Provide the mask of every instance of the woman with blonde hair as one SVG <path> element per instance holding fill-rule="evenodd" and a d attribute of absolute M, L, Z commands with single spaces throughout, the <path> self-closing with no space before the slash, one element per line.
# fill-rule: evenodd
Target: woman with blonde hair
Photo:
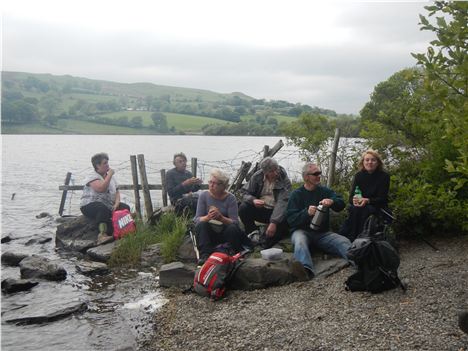
<path fill-rule="evenodd" d="M 390 181 L 390 177 L 388 173 L 384 171 L 382 159 L 376 151 L 369 149 L 363 153 L 358 165 L 358 171 L 355 175 L 351 186 L 349 198 L 348 217 L 340 230 L 340 234 L 347 237 L 352 241 L 362 232 L 365 221 L 372 214 L 378 214 L 381 208 L 386 208 L 388 204 L 388 196 Z"/>
<path fill-rule="evenodd" d="M 229 243 L 233 250 L 237 252 L 242 251 L 242 246 L 249 240 L 239 226 L 239 222 L 237 201 L 235 196 L 227 191 L 229 181 L 229 177 L 222 171 L 218 169 L 213 169 L 210 173 L 210 178 L 208 182 L 209 189 L 201 194 L 198 199 L 196 214 L 194 219 L 196 225 L 195 229 L 198 249 L 200 253 L 199 265 L 203 264 L 212 252 L 214 252 L 217 245 L 225 243 Z"/>

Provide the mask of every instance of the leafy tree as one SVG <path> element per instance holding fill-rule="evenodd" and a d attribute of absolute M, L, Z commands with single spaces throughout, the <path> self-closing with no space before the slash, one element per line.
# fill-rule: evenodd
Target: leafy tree
<path fill-rule="evenodd" d="M 426 74 L 426 88 L 431 95 L 433 100 L 442 102 L 442 108 L 438 117 L 442 121 L 439 132 L 441 137 L 450 141 L 456 149 L 458 154 L 455 158 L 446 158 L 446 168 L 452 175 L 457 189 L 461 189 L 468 181 L 468 52 L 468 2 L 456 1 L 436 1 L 430 6 L 425 7 L 429 12 L 428 17 L 432 17 L 437 14 L 434 24 L 429 19 L 421 15 L 420 20 L 421 30 L 428 30 L 435 33 L 436 39 L 431 42 L 425 53 L 413 54 L 419 64 L 425 68 Z"/>
<path fill-rule="evenodd" d="M 154 125 L 154 129 L 155 129 L 159 132 L 163 133 L 167 133 L 168 132 L 168 128 L 167 119 L 166 115 L 160 112 L 154 112 L 151 116 Z"/>
<path fill-rule="evenodd" d="M 369 101 L 361 111 L 363 126 L 362 136 L 367 137 L 371 146 L 391 156 L 393 171 L 391 197 L 398 219 L 395 225 L 397 230 L 421 234 L 438 233 L 446 231 L 457 232 L 463 230 L 468 231 L 468 189 L 465 185 L 468 177 L 468 74 L 467 38 L 468 2 L 456 2 L 436 1 L 430 6 L 425 7 L 429 12 L 429 17 L 439 14 L 434 24 L 421 14 L 420 19 L 421 29 L 433 31 L 438 38 L 431 42 L 425 54 L 412 54 L 418 61 L 420 69 L 409 69 L 398 72 L 384 82 L 377 85 Z"/>
<path fill-rule="evenodd" d="M 143 127 L 143 120 L 141 116 L 136 116 L 131 119 L 130 126 L 134 128 L 139 128 Z"/>
<path fill-rule="evenodd" d="M 297 120 L 288 124 L 281 124 L 281 132 L 287 137 L 288 141 L 298 147 L 305 159 L 312 159 L 319 151 L 324 142 L 333 135 L 333 127 L 329 122 L 328 118 L 321 115 L 308 113 L 302 113 Z"/>

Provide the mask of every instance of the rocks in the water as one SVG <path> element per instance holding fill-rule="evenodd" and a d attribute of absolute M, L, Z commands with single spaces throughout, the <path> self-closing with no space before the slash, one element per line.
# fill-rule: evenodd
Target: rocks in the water
<path fill-rule="evenodd" d="M 33 278 L 40 278 L 49 280 L 58 281 L 66 279 L 67 273 L 65 269 L 57 264 L 44 257 L 34 255 L 25 258 L 19 263 L 21 275 L 22 279 Z"/>
<path fill-rule="evenodd" d="M 24 244 L 27 246 L 29 246 L 33 244 L 43 244 L 51 241 L 53 239 L 50 237 L 46 238 L 42 237 L 38 238 L 33 238 L 29 240 Z"/>
<path fill-rule="evenodd" d="M 77 269 L 78 272 L 84 275 L 89 276 L 104 275 L 108 273 L 109 273 L 109 269 L 107 265 L 105 263 L 97 262 L 83 261 L 81 261 L 75 265 Z"/>
<path fill-rule="evenodd" d="M 112 252 L 116 244 L 115 240 L 114 242 L 109 243 L 104 245 L 97 246 L 87 250 L 86 253 L 89 257 L 91 260 L 106 263 L 110 258 Z"/>
<path fill-rule="evenodd" d="M 38 219 L 48 217 L 52 217 L 49 213 L 45 212 L 42 212 L 38 215 L 36 215 L 37 220 Z"/>
<path fill-rule="evenodd" d="M 248 258 L 243 262 L 234 275 L 230 285 L 231 289 L 246 290 L 262 289 L 273 286 L 277 286 L 289 284 L 297 280 L 291 272 L 289 259 L 284 259 L 277 261 L 269 261 L 257 258 Z"/>
<path fill-rule="evenodd" d="M 6 243 L 11 241 L 13 239 L 8 235 L 3 237 L 2 237 L 0 242 L 2 243 Z"/>
<path fill-rule="evenodd" d="M 84 252 L 91 247 L 95 246 L 95 244 L 99 230 L 97 224 L 90 220 L 84 216 L 79 216 L 81 217 L 74 218 L 59 225 L 56 231 L 56 246 L 61 249 L 71 251 L 75 251 Z"/>
<path fill-rule="evenodd" d="M 66 317 L 72 314 L 83 312 L 87 309 L 87 305 L 85 302 L 75 301 L 66 302 L 60 301 L 51 301 L 51 304 L 32 305 L 21 308 L 14 311 L 7 312 L 2 316 L 2 320 L 8 323 L 14 323 L 19 325 L 36 324 L 55 321 Z"/>
<path fill-rule="evenodd" d="M 163 264 L 163 258 L 161 255 L 161 244 L 157 243 L 159 244 L 154 244 L 147 247 L 141 254 L 141 266 L 144 267 L 155 267 L 159 266 Z"/>
<path fill-rule="evenodd" d="M 21 253 L 16 253 L 9 251 L 7 251 L 2 253 L 1 258 L 1 263 L 6 265 L 13 266 L 18 266 L 21 261 L 29 255 Z"/>
<path fill-rule="evenodd" d="M 1 283 L 1 288 L 2 292 L 7 293 L 13 293 L 21 291 L 25 291 L 29 290 L 38 284 L 40 284 L 37 282 L 24 279 L 18 279 L 6 278 L 8 279 L 4 279 Z"/>
<path fill-rule="evenodd" d="M 159 285 L 163 287 L 176 287 L 185 288 L 190 287 L 193 283 L 194 275 L 195 271 L 181 262 L 171 262 L 173 263 L 166 264 L 161 267 L 159 274 Z"/>

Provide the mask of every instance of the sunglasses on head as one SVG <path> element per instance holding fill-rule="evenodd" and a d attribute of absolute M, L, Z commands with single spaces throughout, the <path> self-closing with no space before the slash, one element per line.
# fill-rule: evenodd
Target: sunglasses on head
<path fill-rule="evenodd" d="M 313 173 L 308 173 L 305 175 L 310 176 L 319 176 L 323 173 L 321 171 L 317 171 Z"/>

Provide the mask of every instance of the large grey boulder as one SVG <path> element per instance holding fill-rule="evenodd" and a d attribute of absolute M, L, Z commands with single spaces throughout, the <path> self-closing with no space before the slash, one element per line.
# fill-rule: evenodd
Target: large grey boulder
<path fill-rule="evenodd" d="M 291 261 L 288 259 L 284 259 L 277 261 L 269 261 L 259 258 L 247 258 L 240 266 L 237 270 L 230 284 L 231 289 L 244 290 L 250 290 L 268 288 L 266 287 L 285 285 L 297 281 L 297 278 L 291 273 Z"/>
<path fill-rule="evenodd" d="M 58 281 L 66 279 L 67 273 L 65 269 L 61 266 L 55 263 L 44 257 L 34 255 L 29 257 L 25 258 L 19 263 L 21 276 L 23 279 L 32 278 L 38 278 L 55 281 Z"/>
<path fill-rule="evenodd" d="M 71 301 L 67 302 L 50 299 L 50 303 L 44 304 L 26 306 L 13 311 L 9 311 L 2 315 L 2 320 L 8 323 L 14 323 L 19 325 L 30 324 L 36 324 L 55 321 L 76 313 L 81 313 L 87 309 L 87 305 L 85 302 L 77 301 Z"/>
<path fill-rule="evenodd" d="M 179 248 L 177 253 L 177 257 L 179 261 L 186 262 L 195 263 L 197 260 L 192 240 L 191 239 L 189 235 L 185 236 L 183 242 Z"/>
<path fill-rule="evenodd" d="M 2 292 L 7 293 L 13 293 L 21 291 L 26 291 L 31 289 L 38 284 L 40 284 L 38 282 L 22 279 L 18 279 L 6 278 L 8 279 L 4 279 L 1 283 L 1 288 Z"/>
<path fill-rule="evenodd" d="M 21 253 L 15 253 L 10 251 L 6 251 L 2 253 L 1 258 L 1 263 L 5 265 L 14 266 L 18 266 L 21 261 L 29 255 Z"/>
<path fill-rule="evenodd" d="M 171 262 L 173 263 L 166 264 L 162 266 L 159 272 L 159 285 L 162 287 L 174 287 L 185 288 L 190 287 L 193 283 L 195 269 L 186 265 L 181 262 Z"/>
<path fill-rule="evenodd" d="M 115 240 L 114 242 L 109 243 L 104 245 L 97 246 L 87 250 L 86 253 L 91 260 L 105 263 L 109 260 L 113 250 L 116 244 Z"/>
<path fill-rule="evenodd" d="M 68 251 L 76 251 L 84 253 L 89 248 L 96 246 L 95 244 L 99 230 L 97 224 L 84 216 L 75 218 L 58 225 L 56 232 L 56 247 Z"/>

